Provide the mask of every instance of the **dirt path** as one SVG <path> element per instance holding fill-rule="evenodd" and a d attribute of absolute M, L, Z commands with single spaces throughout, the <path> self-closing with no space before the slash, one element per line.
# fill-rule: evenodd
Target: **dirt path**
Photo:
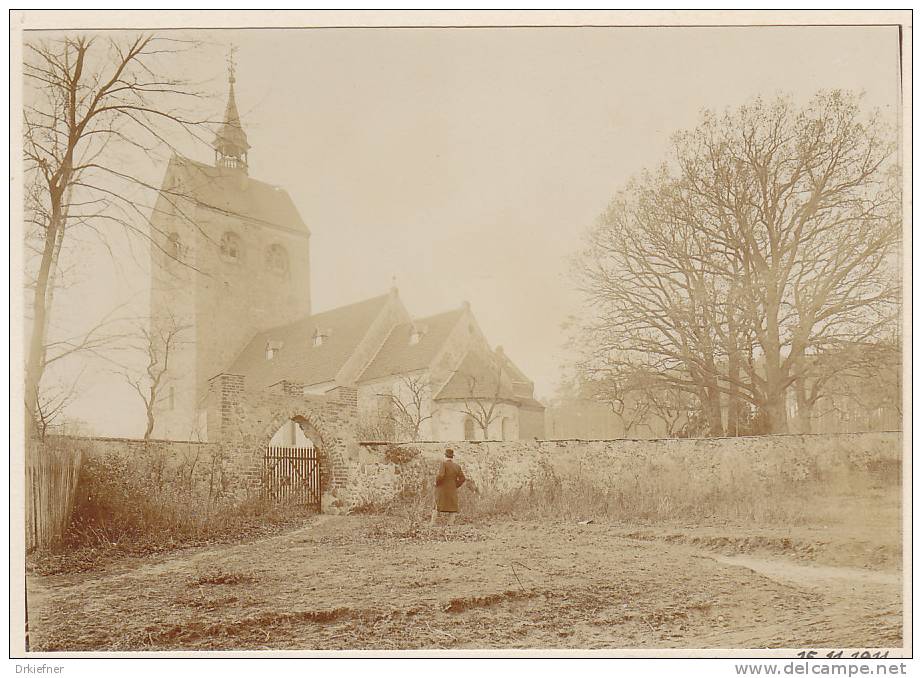
<path fill-rule="evenodd" d="M 740 566 L 779 582 L 834 590 L 843 585 L 853 584 L 868 585 L 876 585 L 901 587 L 901 574 L 897 572 L 880 572 L 851 567 L 836 567 L 817 565 L 803 565 L 776 558 L 760 558 L 745 556 L 731 556 L 713 555 L 714 560 L 725 564 Z"/>
<path fill-rule="evenodd" d="M 891 647 L 901 645 L 901 597 L 899 572 L 809 565 L 752 555 L 731 556 L 682 545 L 625 537 L 624 532 L 605 525 L 542 525 L 526 523 L 430 530 L 379 518 L 324 516 L 297 530 L 252 543 L 199 549 L 125 563 L 99 572 L 29 578 L 33 645 L 38 650 L 530 648 L 773 647 Z"/>

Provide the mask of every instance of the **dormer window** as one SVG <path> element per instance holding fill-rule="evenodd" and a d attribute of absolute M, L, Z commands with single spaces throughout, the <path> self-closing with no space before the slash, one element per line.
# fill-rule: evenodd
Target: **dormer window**
<path fill-rule="evenodd" d="M 409 341 L 410 345 L 414 345 L 418 344 L 421 339 L 426 333 L 427 329 L 425 326 L 413 325 L 411 330 L 410 337 Z"/>
<path fill-rule="evenodd" d="M 239 261 L 242 253 L 242 247 L 240 237 L 234 232 L 228 231 L 223 234 L 220 245 L 221 254 L 224 259 L 231 261 Z"/>
<path fill-rule="evenodd" d="M 274 340 L 269 340 L 266 345 L 266 360 L 273 360 L 281 349 L 283 345 L 283 342 Z"/>
<path fill-rule="evenodd" d="M 328 340 L 332 330 L 327 329 L 317 328 L 314 332 L 312 342 L 314 347 L 319 347 L 325 344 Z"/>

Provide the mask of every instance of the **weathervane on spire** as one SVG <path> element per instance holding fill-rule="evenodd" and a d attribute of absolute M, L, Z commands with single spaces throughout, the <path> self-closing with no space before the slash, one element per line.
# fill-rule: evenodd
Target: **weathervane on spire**
<path fill-rule="evenodd" d="M 245 133 L 241 124 L 236 102 L 234 85 L 235 81 L 236 62 L 235 55 L 238 49 L 236 45 L 230 43 L 227 58 L 229 83 L 227 105 L 225 111 L 223 123 L 217 132 L 213 146 L 216 153 L 215 166 L 235 170 L 241 170 L 245 175 L 247 166 L 247 153 L 250 147 Z"/>
<path fill-rule="evenodd" d="M 229 47 L 229 51 L 227 59 L 228 65 L 229 81 L 232 85 L 235 81 L 235 55 L 238 50 L 238 48 L 235 44 L 231 43 Z"/>

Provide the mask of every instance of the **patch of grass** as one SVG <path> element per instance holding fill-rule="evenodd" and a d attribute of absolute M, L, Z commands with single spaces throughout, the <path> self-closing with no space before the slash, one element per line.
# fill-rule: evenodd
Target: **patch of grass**
<path fill-rule="evenodd" d="M 31 553 L 27 558 L 28 571 L 43 575 L 53 575 L 92 571 L 128 558 L 165 554 L 182 549 L 244 542 L 272 536 L 305 523 L 316 515 L 313 511 L 271 507 L 264 512 L 252 515 L 240 515 L 236 521 L 223 521 L 195 535 L 174 535 L 160 531 L 129 534 L 117 542 L 109 542 L 104 537 L 88 542 L 81 537 L 60 547 Z"/>
<path fill-rule="evenodd" d="M 457 598 L 452 599 L 442 607 L 442 611 L 453 613 L 461 612 L 469 609 L 490 607 L 503 602 L 533 598 L 540 596 L 539 592 L 532 591 L 512 590 L 503 591 L 503 592 L 479 596 L 473 596 Z"/>
<path fill-rule="evenodd" d="M 694 524 L 821 525 L 868 519 L 868 515 L 889 512 L 901 502 L 899 462 L 881 462 L 864 467 L 841 460 L 824 465 L 810 461 L 792 468 L 754 469 L 743 460 L 726 460 L 706 478 L 690 477 L 687 464 L 669 458 L 642 462 L 610 484 L 589 473 L 564 479 L 550 476 L 510 489 L 491 485 L 488 479 L 478 484 L 470 483 L 461 489 L 459 523 L 488 524 L 500 519 L 574 522 L 591 519 L 630 524 Z M 427 521 L 435 501 L 430 479 L 424 477 L 404 486 L 398 496 L 386 505 L 366 505 L 363 511 L 403 518 L 410 526 Z"/>
<path fill-rule="evenodd" d="M 168 552 L 181 548 L 239 541 L 274 534 L 290 526 L 301 524 L 314 513 L 306 509 L 276 505 L 255 497 L 240 500 L 229 492 L 220 458 L 191 458 L 174 470 L 156 455 L 131 457 L 111 455 L 86 457 L 81 467 L 70 521 L 62 538 L 51 547 L 30 553 L 28 567 L 41 575 L 91 570 L 128 556 L 141 556 Z"/>

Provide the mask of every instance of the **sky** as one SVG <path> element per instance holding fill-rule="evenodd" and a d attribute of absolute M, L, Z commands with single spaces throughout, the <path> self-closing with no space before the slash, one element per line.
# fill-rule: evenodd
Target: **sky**
<path fill-rule="evenodd" d="M 865 92 L 865 104 L 895 118 L 899 105 L 898 35 L 895 28 L 833 27 L 661 28 L 345 29 L 230 30 L 189 33 L 205 45 L 182 66 L 184 75 L 204 83 L 217 116 L 223 111 L 226 89 L 226 54 L 229 43 L 237 45 L 237 101 L 250 143 L 250 176 L 286 188 L 311 231 L 312 303 L 316 312 L 384 293 L 395 276 L 404 304 L 415 317 L 453 309 L 468 300 L 486 336 L 535 381 L 538 398 L 552 397 L 568 358 L 564 322 L 580 312 L 582 301 L 568 273 L 570 259 L 606 204 L 632 176 L 667 159 L 670 135 L 694 126 L 705 108 L 720 110 L 783 93 L 803 102 L 820 89 L 841 88 Z M 143 245 L 131 245 L 139 259 L 121 256 L 114 266 L 107 252 L 88 240 L 80 250 L 77 266 L 89 271 L 61 295 L 60 326 L 98 316 L 122 304 L 137 306 L 147 303 Z M 144 427 L 141 402 L 112 375 L 92 367 L 70 412 L 101 434 L 126 435 Z M 142 170 L 158 181 L 167 158 L 157 158 Z M 193 158 L 211 160 L 209 153 L 190 147 Z"/>

